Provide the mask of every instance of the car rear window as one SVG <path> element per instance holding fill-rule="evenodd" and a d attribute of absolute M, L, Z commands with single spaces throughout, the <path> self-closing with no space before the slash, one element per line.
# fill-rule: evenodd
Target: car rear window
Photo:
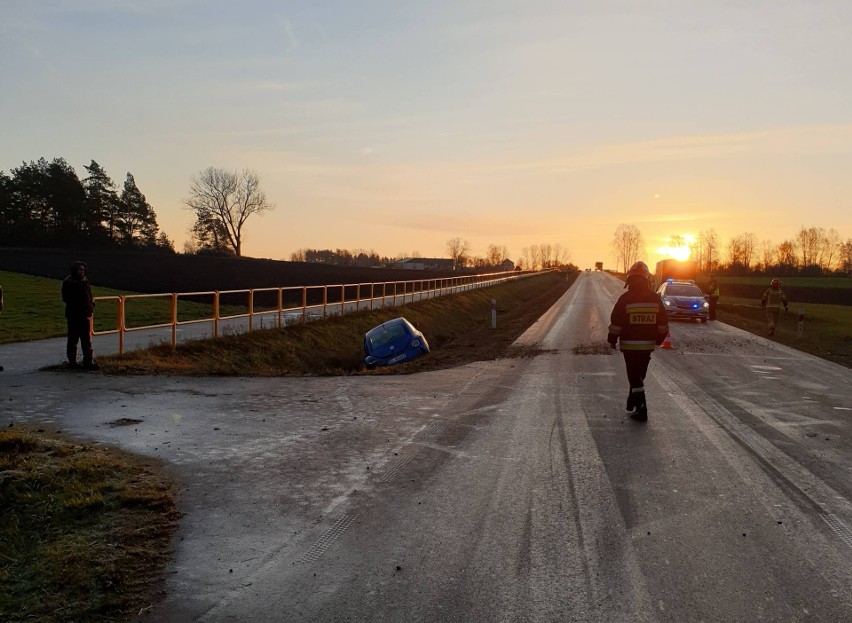
<path fill-rule="evenodd" d="M 688 296 L 701 297 L 704 295 L 697 286 L 688 284 L 671 284 L 666 286 L 665 291 L 665 296 Z"/>
<path fill-rule="evenodd" d="M 398 322 L 390 325 L 383 325 L 372 330 L 368 333 L 367 338 L 373 348 L 379 348 L 403 336 L 408 335 L 408 332 L 402 322 Z"/>

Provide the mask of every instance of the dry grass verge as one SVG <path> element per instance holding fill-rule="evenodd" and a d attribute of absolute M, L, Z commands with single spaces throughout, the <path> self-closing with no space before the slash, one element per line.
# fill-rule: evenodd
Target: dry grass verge
<path fill-rule="evenodd" d="M 843 365 L 852 368 L 852 306 L 826 305 L 810 303 L 802 305 L 792 301 L 789 312 L 781 312 L 778 330 L 771 339 L 791 347 Z M 726 299 L 724 303 L 719 304 L 718 317 L 721 321 L 761 336 L 767 337 L 767 323 L 765 311 L 748 299 Z M 797 338 L 798 308 L 805 307 L 805 317 L 804 334 L 802 338 Z"/>
<path fill-rule="evenodd" d="M 578 274 L 553 272 L 493 287 L 416 303 L 400 308 L 358 313 L 283 329 L 270 329 L 247 334 L 181 344 L 173 354 L 168 346 L 159 346 L 118 356 L 99 358 L 102 368 L 106 373 L 265 376 L 349 374 L 355 373 L 376 374 L 399 373 L 452 367 L 473 361 L 493 359 L 505 355 L 512 342 L 550 307 L 570 286 Z M 423 331 L 432 349 L 430 354 L 406 364 L 369 372 L 363 370 L 363 337 L 366 331 L 380 323 L 403 315 Z M 490 304 L 492 297 L 498 300 L 498 329 L 490 329 Z"/>
<path fill-rule="evenodd" d="M 171 541 L 178 517 L 170 485 L 152 471 L 121 452 L 104 447 L 86 446 L 17 429 L 0 430 L 0 620 L 9 622 L 26 621 L 111 621 L 124 619 L 151 604 L 171 552 Z"/>

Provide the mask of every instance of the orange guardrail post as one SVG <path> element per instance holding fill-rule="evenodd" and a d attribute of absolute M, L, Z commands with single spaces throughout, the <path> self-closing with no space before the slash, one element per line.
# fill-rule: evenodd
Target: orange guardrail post
<path fill-rule="evenodd" d="M 176 349 L 176 341 L 177 319 L 177 307 L 178 293 L 172 293 L 171 298 L 171 324 L 172 328 L 171 343 L 171 349 L 173 353 Z"/>
<path fill-rule="evenodd" d="M 306 319 L 307 297 L 307 287 L 302 287 L 302 308 L 301 323 L 305 325 Z"/>
<path fill-rule="evenodd" d="M 214 338 L 218 338 L 219 334 L 220 304 L 220 293 L 218 290 L 214 292 L 213 309 L 213 330 Z"/>
<path fill-rule="evenodd" d="M 254 290 L 250 289 L 248 293 L 248 333 L 252 332 L 253 326 L 254 300 Z"/>
<path fill-rule="evenodd" d="M 327 286 L 323 286 L 323 318 L 326 318 L 327 314 L 327 298 L 328 288 Z"/>
<path fill-rule="evenodd" d="M 119 296 L 117 311 L 118 336 L 119 344 L 119 356 L 123 355 L 124 349 L 125 325 L 125 296 Z"/>
<path fill-rule="evenodd" d="M 346 285 L 344 284 L 342 285 L 341 286 L 341 311 L 340 315 L 343 316 L 345 313 L 345 291 Z"/>
<path fill-rule="evenodd" d="M 360 311 L 361 295 L 361 283 L 357 284 L 356 301 L 356 311 Z"/>

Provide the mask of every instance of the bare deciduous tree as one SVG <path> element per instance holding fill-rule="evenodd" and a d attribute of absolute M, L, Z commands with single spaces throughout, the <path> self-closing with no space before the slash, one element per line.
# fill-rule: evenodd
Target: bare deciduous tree
<path fill-rule="evenodd" d="M 792 268 L 798 266 L 798 259 L 796 245 L 794 241 L 786 240 L 778 245 L 777 256 L 778 265 L 783 267 Z"/>
<path fill-rule="evenodd" d="M 554 265 L 558 267 L 562 266 L 566 264 L 570 261 L 571 257 L 570 252 L 568 248 L 564 247 L 559 243 L 555 243 L 553 246 L 553 253 Z"/>
<path fill-rule="evenodd" d="M 458 236 L 447 241 L 447 250 L 450 257 L 453 261 L 454 267 L 456 269 L 465 266 L 468 260 L 470 252 L 470 244 L 468 240 L 463 240 Z"/>
<path fill-rule="evenodd" d="M 852 238 L 848 238 L 841 246 L 840 251 L 840 269 L 844 272 L 848 274 L 852 273 Z"/>
<path fill-rule="evenodd" d="M 826 271 L 832 271 L 839 260 L 842 241 L 837 230 L 830 227 L 827 231 L 824 231 L 820 241 L 821 250 L 820 255 L 820 266 Z"/>
<path fill-rule="evenodd" d="M 508 249 L 505 245 L 489 244 L 487 250 L 484 260 L 486 265 L 491 266 L 498 266 L 508 259 L 510 255 Z"/>
<path fill-rule="evenodd" d="M 813 266 L 818 264 L 820 248 L 820 242 L 821 236 L 819 228 L 813 227 L 808 228 L 802 227 L 796 236 L 797 247 L 800 253 L 801 266 L 804 268 L 809 266 Z"/>
<path fill-rule="evenodd" d="M 261 188 L 259 176 L 253 171 L 246 169 L 240 172 L 227 171 L 219 168 L 210 167 L 192 178 L 189 198 L 185 200 L 186 207 L 195 213 L 196 221 L 192 229 L 192 233 L 199 247 L 220 251 L 228 249 L 238 256 L 242 255 L 243 232 L 246 221 L 254 214 L 260 214 L 274 208 Z"/>
<path fill-rule="evenodd" d="M 715 268 L 719 261 L 719 237 L 713 228 L 699 232 L 696 242 L 694 246 L 695 254 L 694 259 L 698 262 L 699 270 L 706 272 L 712 272 Z"/>
<path fill-rule="evenodd" d="M 777 247 L 771 240 L 765 239 L 760 243 L 760 264 L 764 271 L 775 265 L 777 258 Z"/>
<path fill-rule="evenodd" d="M 532 245 L 530 248 L 530 270 L 539 270 L 542 266 L 542 261 L 541 250 L 539 245 Z"/>
<path fill-rule="evenodd" d="M 622 268 L 624 272 L 644 254 L 644 238 L 641 232 L 636 225 L 630 224 L 621 224 L 616 228 L 611 245 L 616 262 L 616 269 Z"/>
<path fill-rule="evenodd" d="M 738 265 L 750 270 L 755 253 L 756 243 L 756 237 L 754 233 L 747 232 L 734 237 L 730 240 L 728 249 L 729 255 L 729 261 L 731 265 Z"/>

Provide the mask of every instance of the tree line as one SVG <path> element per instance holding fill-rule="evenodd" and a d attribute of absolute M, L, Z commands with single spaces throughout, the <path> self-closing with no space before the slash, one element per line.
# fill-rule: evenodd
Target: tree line
<path fill-rule="evenodd" d="M 91 248 L 125 248 L 173 250 L 173 243 L 159 228 L 154 210 L 138 187 L 133 175 L 128 171 L 120 191 L 103 167 L 94 160 L 84 167 L 88 175 L 81 180 L 72 166 L 62 157 L 49 161 L 42 157 L 37 161 L 25 162 L 8 173 L 0 172 L 0 246 L 85 246 Z"/>
<path fill-rule="evenodd" d="M 507 261 L 511 261 L 511 255 L 508 246 L 494 243 L 487 245 L 485 254 L 480 256 L 472 254 L 469 241 L 456 237 L 447 241 L 446 246 L 447 252 L 456 269 L 467 267 L 482 268 L 495 268 L 503 266 Z M 569 266 L 573 266 L 570 262 L 570 253 L 568 249 L 559 243 L 543 243 L 522 248 L 521 254 L 514 263 L 515 268 L 526 270 L 536 270 Z"/>
<path fill-rule="evenodd" d="M 341 249 L 323 249 L 303 248 L 291 253 L 289 261 L 345 266 L 378 267 L 388 267 L 404 259 L 416 259 L 424 257 L 418 250 L 401 252 L 395 257 L 381 256 L 374 250 L 357 249 L 353 250 Z M 511 255 L 507 246 L 495 243 L 488 244 L 483 255 L 473 255 L 470 242 L 459 237 L 454 237 L 446 242 L 447 259 L 452 260 L 454 270 L 461 270 L 469 268 L 484 269 L 505 267 L 507 261 L 511 261 Z M 513 263 L 515 267 L 530 270 L 555 267 L 570 266 L 570 254 L 567 248 L 558 243 L 546 243 L 523 248 L 520 257 Z"/>
<path fill-rule="evenodd" d="M 373 250 L 368 251 L 363 249 L 350 250 L 344 249 L 322 249 L 302 248 L 290 254 L 290 261 L 297 262 L 304 262 L 340 266 L 375 267 L 379 266 L 383 267 L 392 264 L 396 259 L 381 256 Z"/>
<path fill-rule="evenodd" d="M 690 258 L 697 262 L 700 273 L 721 272 L 732 274 L 772 273 L 781 276 L 803 275 L 814 276 L 837 274 L 852 274 L 852 238 L 843 239 L 835 228 L 809 227 L 802 226 L 795 235 L 778 243 L 768 239 L 760 239 L 752 232 L 746 232 L 733 236 L 725 243 L 714 229 L 702 230 L 688 245 L 691 251 Z M 620 224 L 614 233 L 611 245 L 618 268 L 624 269 L 645 255 L 645 243 L 641 232 L 636 225 Z M 671 248 L 687 245 L 683 236 L 675 235 L 669 241 Z"/>
<path fill-rule="evenodd" d="M 760 239 L 752 232 L 745 232 L 731 237 L 724 247 L 715 230 L 711 229 L 700 232 L 691 248 L 693 258 L 699 263 L 699 269 L 705 272 L 722 271 L 732 274 L 771 273 L 782 275 L 805 275 L 815 276 L 835 274 L 849 274 L 852 270 L 852 238 L 843 239 L 835 228 L 807 227 L 802 226 L 794 236 L 777 243 L 768 239 Z"/>

